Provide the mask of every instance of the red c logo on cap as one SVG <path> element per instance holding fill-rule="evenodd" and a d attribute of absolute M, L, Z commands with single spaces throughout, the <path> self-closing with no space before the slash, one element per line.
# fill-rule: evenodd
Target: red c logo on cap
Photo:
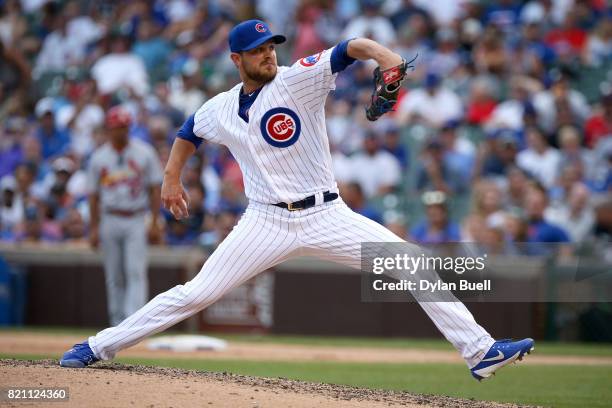
<path fill-rule="evenodd" d="M 261 23 L 257 23 L 255 26 L 255 30 L 259 32 L 265 32 L 266 30 L 265 26 Z"/>

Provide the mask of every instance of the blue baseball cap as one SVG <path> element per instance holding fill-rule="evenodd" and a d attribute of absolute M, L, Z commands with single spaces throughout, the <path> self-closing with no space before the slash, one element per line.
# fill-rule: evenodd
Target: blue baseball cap
<path fill-rule="evenodd" d="M 266 42 L 272 39 L 277 45 L 286 41 L 286 37 L 282 35 L 276 35 L 272 33 L 268 25 L 264 22 L 260 20 L 247 20 L 233 27 L 229 34 L 229 44 L 231 52 L 238 52 L 250 50 L 257 47 Z"/>

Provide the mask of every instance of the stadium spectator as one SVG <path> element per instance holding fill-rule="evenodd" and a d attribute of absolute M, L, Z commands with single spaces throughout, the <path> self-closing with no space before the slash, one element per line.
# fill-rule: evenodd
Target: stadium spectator
<path fill-rule="evenodd" d="M 136 55 L 130 51 L 130 40 L 128 36 L 124 34 L 114 33 L 109 37 L 110 45 L 110 52 L 98 59 L 95 64 L 91 67 L 91 74 L 96 81 L 99 91 L 103 94 L 111 94 L 119 90 L 124 88 L 136 95 L 143 98 L 149 90 L 148 75 L 143 61 Z"/>
<path fill-rule="evenodd" d="M 589 203 L 590 193 L 587 187 L 581 183 L 574 183 L 571 187 L 566 200 L 560 205 L 555 207 L 550 207 L 545 210 L 544 219 L 551 224 L 559 226 L 566 231 L 572 242 L 576 243 L 580 243 L 584 242 L 593 229 L 595 222 L 595 214 Z"/>
<path fill-rule="evenodd" d="M 528 240 L 528 223 L 527 217 L 525 213 L 522 208 L 515 207 L 506 213 L 505 223 L 505 227 L 507 232 L 507 236 L 509 241 L 515 243 L 526 243 Z"/>
<path fill-rule="evenodd" d="M 541 0 L 531 0 L 521 9 L 520 20 L 524 23 L 537 22 L 541 24 L 547 31 L 555 27 L 560 25 L 563 21 L 573 2 L 569 1 Z"/>
<path fill-rule="evenodd" d="M 463 135 L 459 133 L 459 129 L 460 123 L 456 121 L 449 121 L 442 126 L 438 138 L 444 150 L 444 159 L 451 170 L 459 172 L 467 181 L 471 178 L 476 152 L 474 144 Z"/>
<path fill-rule="evenodd" d="M 383 135 L 382 145 L 384 150 L 392 154 L 396 158 L 403 172 L 408 168 L 409 151 L 402 141 L 400 130 L 392 121 L 385 125 L 385 129 Z"/>
<path fill-rule="evenodd" d="M 480 40 L 476 44 L 473 51 L 475 65 L 479 72 L 488 73 L 496 75 L 502 75 L 506 70 L 508 65 L 509 57 L 504 46 L 501 34 L 494 26 L 489 26 L 485 31 Z"/>
<path fill-rule="evenodd" d="M 76 200 L 84 199 L 89 188 L 87 181 L 85 172 L 81 170 L 77 160 L 72 159 L 71 157 L 66 156 L 55 159 L 51 165 L 51 170 L 39 184 L 38 190 L 41 195 L 46 196 L 53 186 L 59 184 L 65 187 L 68 194 Z"/>
<path fill-rule="evenodd" d="M 352 115 L 352 107 L 349 101 L 345 100 L 337 100 L 330 104 L 327 109 L 328 113 L 326 124 L 330 143 L 339 151 L 345 154 L 350 154 L 361 149 L 363 142 L 363 132 L 358 128 Z"/>
<path fill-rule="evenodd" d="M 261 16 L 271 27 L 274 32 L 288 32 L 293 29 L 295 20 L 299 19 L 300 9 L 300 3 L 313 3 L 318 5 L 321 7 L 329 3 L 324 1 L 314 1 L 310 2 L 295 0 L 275 0 L 263 1 L 259 0 L 254 2 L 257 14 Z M 358 4 L 354 4 L 353 7 L 358 7 Z M 279 12 L 280 9 L 284 12 Z"/>
<path fill-rule="evenodd" d="M 138 23 L 136 39 L 132 48 L 132 52 L 142 60 L 149 76 L 153 81 L 167 76 L 167 65 L 168 57 L 171 51 L 170 45 L 167 40 L 159 35 L 160 27 L 151 19 L 144 19 Z"/>
<path fill-rule="evenodd" d="M 394 42 L 396 35 L 394 28 L 389 19 L 380 14 L 380 7 L 382 4 L 382 0 L 364 0 L 361 2 L 362 8 L 362 14 L 357 16 L 350 21 L 348 23 L 342 34 L 342 38 L 353 38 L 360 37 L 369 38 L 383 45 L 389 46 Z"/>
<path fill-rule="evenodd" d="M 72 244 L 87 245 L 87 225 L 82 215 L 77 208 L 69 208 L 61 224 L 63 241 Z"/>
<path fill-rule="evenodd" d="M 62 235 L 62 221 L 64 221 L 67 216 L 70 209 L 74 208 L 75 204 L 74 198 L 68 193 L 66 184 L 58 180 L 51 188 L 45 200 L 41 202 L 40 206 L 42 210 L 44 219 L 49 225 L 53 225 L 53 228 L 58 230 L 57 234 L 61 239 Z"/>
<path fill-rule="evenodd" d="M 457 40 L 457 34 L 452 28 L 442 28 L 436 32 L 436 47 L 427 56 L 426 64 L 438 75 L 445 77 L 451 74 L 460 64 L 460 58 Z"/>
<path fill-rule="evenodd" d="M 612 135 L 612 92 L 605 94 L 601 97 L 601 105 L 585 123 L 585 143 L 588 148 L 594 148 L 600 139 Z"/>
<path fill-rule="evenodd" d="M 207 94 L 203 91 L 200 74 L 200 64 L 194 59 L 189 59 L 183 65 L 179 74 L 170 78 L 168 82 L 169 92 L 168 101 L 171 106 L 183 113 L 184 116 L 187 117 L 198 109 L 207 99 Z"/>
<path fill-rule="evenodd" d="M 595 222 L 594 233 L 596 238 L 606 246 L 605 250 L 608 257 L 607 260 L 611 260 L 610 246 L 609 246 L 612 236 L 612 198 L 608 197 L 600 200 L 595 206 Z"/>
<path fill-rule="evenodd" d="M 0 179 L 0 236 L 2 241 L 13 241 L 15 238 L 15 228 L 24 220 L 24 208 L 20 200 L 17 199 L 17 187 L 16 182 L 13 176 L 6 176 Z"/>
<path fill-rule="evenodd" d="M 553 48 L 556 54 L 562 62 L 569 62 L 573 59 L 581 56 L 587 41 L 587 32 L 578 25 L 578 15 L 576 9 L 571 9 L 566 14 L 560 27 L 551 29 L 546 36 L 546 43 Z"/>
<path fill-rule="evenodd" d="M 398 35 L 396 39 L 395 48 L 396 52 L 403 57 L 406 61 L 410 61 L 417 56 L 417 61 L 428 61 L 431 50 L 430 42 L 427 36 L 430 28 L 427 25 L 426 19 L 420 14 L 415 14 L 410 17 L 410 21 L 398 30 Z M 415 69 L 411 75 L 411 79 L 415 81 L 421 80 L 424 75 L 426 64 L 417 63 Z"/>
<path fill-rule="evenodd" d="M 25 129 L 25 119 L 17 117 L 13 117 L 6 120 L 0 140 L 0 178 L 12 173 L 14 169 L 23 159 L 23 155 L 22 140 Z"/>
<path fill-rule="evenodd" d="M 81 156 L 85 156 L 91 153 L 95 147 L 92 135 L 94 129 L 103 125 L 104 113 L 94 80 L 90 78 L 84 78 L 83 80 L 76 83 L 73 91 L 74 99 L 58 109 L 57 116 L 58 127 L 64 129 L 69 132 L 71 140 L 71 146 L 70 150 Z"/>
<path fill-rule="evenodd" d="M 324 38 L 323 34 L 325 30 L 320 30 L 317 23 L 324 12 L 323 7 L 323 2 L 302 2 L 299 6 L 296 15 L 296 23 L 297 23 L 294 47 L 292 51 L 292 62 L 307 56 L 316 54 L 328 46 Z"/>
<path fill-rule="evenodd" d="M 482 141 L 480 145 L 474 173 L 475 179 L 484 178 L 490 178 L 503 180 L 507 177 L 509 169 L 515 165 L 517 155 L 519 150 L 518 143 L 518 137 L 515 132 L 509 129 L 503 129 L 489 135 L 486 140 Z"/>
<path fill-rule="evenodd" d="M 493 85 L 490 81 L 482 77 L 474 79 L 470 87 L 470 93 L 466 110 L 466 114 L 465 118 L 467 123 L 473 125 L 481 125 L 487 122 L 490 118 L 497 104 L 494 94 Z"/>
<path fill-rule="evenodd" d="M 19 205 L 23 206 L 25 210 L 30 207 L 35 206 L 40 199 L 39 194 L 37 194 L 38 186 L 35 184 L 37 171 L 37 167 L 36 163 L 27 163 L 23 162 L 17 166 L 14 172 L 14 176 L 16 183 L 16 199 Z"/>
<path fill-rule="evenodd" d="M 487 251 L 486 254 L 515 254 L 517 250 L 507 229 L 507 215 L 504 213 L 497 213 L 488 218 L 484 224 L 484 230 L 480 233 L 481 237 L 481 241 L 479 246 Z"/>
<path fill-rule="evenodd" d="M 437 26 L 443 27 L 451 25 L 459 18 L 462 12 L 462 7 L 463 3 L 453 0 L 438 0 L 434 2 L 427 0 L 415 0 L 415 4 L 423 8 L 434 20 Z"/>
<path fill-rule="evenodd" d="M 521 9 L 521 4 L 516 0 L 497 0 L 499 1 L 489 3 L 489 5 L 485 11 L 484 18 L 486 24 L 499 28 L 505 32 L 510 32 L 515 27 L 518 22 Z"/>
<path fill-rule="evenodd" d="M 418 191 L 433 190 L 441 191 L 449 195 L 461 194 L 466 192 L 469 180 L 466 176 L 466 171 L 471 173 L 471 169 L 463 169 L 453 168 L 451 163 L 445 156 L 444 146 L 439 139 L 435 138 L 428 141 L 422 153 L 422 159 L 417 167 L 416 186 Z"/>
<path fill-rule="evenodd" d="M 21 243 L 36 243 L 40 242 L 49 243 L 59 242 L 61 239 L 61 230 L 57 224 L 45 217 L 44 219 L 37 207 L 27 207 L 25 211 L 24 219 L 22 223 L 16 227 L 15 240 Z"/>
<path fill-rule="evenodd" d="M 589 35 L 583 56 L 583 60 L 587 65 L 599 67 L 604 66 L 612 61 L 612 23 L 608 20 L 604 19 L 598 23 L 593 32 Z"/>
<path fill-rule="evenodd" d="M 229 212 L 238 215 L 243 212 L 247 205 L 243 190 L 240 186 L 230 182 L 222 182 L 220 192 L 219 201 L 216 208 L 214 208 L 214 212 Z"/>
<path fill-rule="evenodd" d="M 536 93 L 533 97 L 533 104 L 537 112 L 540 126 L 548 133 L 552 133 L 558 129 L 562 123 L 563 116 L 562 112 L 569 116 L 567 124 L 579 124 L 584 122 L 588 117 L 590 113 L 590 109 L 583 95 L 578 91 L 570 88 L 568 73 L 563 72 L 555 75 L 553 82 L 549 90 Z"/>
<path fill-rule="evenodd" d="M 357 153 L 350 158 L 350 164 L 352 171 L 352 181 L 358 182 L 361 186 L 366 197 L 370 198 L 376 196 L 380 196 L 388 193 L 394 190 L 400 182 L 401 178 L 401 167 L 399 161 L 391 154 L 381 148 L 379 137 L 374 131 L 368 131 L 365 138 L 362 152 Z"/>
<path fill-rule="evenodd" d="M 464 56 L 471 53 L 483 32 L 483 25 L 479 19 L 466 15 L 466 16 L 461 23 L 459 38 L 461 52 Z"/>
<path fill-rule="evenodd" d="M 76 66 L 83 62 L 85 58 L 85 48 L 86 44 L 81 36 L 76 35 L 68 31 L 68 16 L 60 12 L 55 18 L 53 25 L 54 29 L 50 34 L 45 37 L 40 53 L 38 55 L 34 69 L 35 75 L 39 76 L 47 72 L 60 72 L 71 66 Z"/>
<path fill-rule="evenodd" d="M 547 188 L 553 187 L 561 160 L 561 156 L 558 150 L 549 145 L 545 135 L 540 129 L 534 127 L 527 129 L 526 134 L 528 148 L 520 152 L 517 157 L 517 165 L 534 177 Z"/>
<path fill-rule="evenodd" d="M 517 166 L 510 166 L 507 170 L 507 179 L 505 188 L 504 207 L 509 209 L 524 208 L 525 206 L 525 197 L 531 180 L 526 172 L 521 169 Z"/>
<path fill-rule="evenodd" d="M 481 180 L 473 186 L 472 207 L 469 215 L 464 219 L 462 227 L 462 240 L 483 243 L 487 242 L 486 231 L 488 225 L 495 222 L 492 218 L 503 214 L 503 197 L 501 189 L 493 182 L 488 180 Z"/>
<path fill-rule="evenodd" d="M 357 213 L 362 215 L 379 223 L 383 224 L 383 218 L 379 211 L 367 204 L 367 202 L 360 184 L 355 182 L 351 182 L 342 186 L 340 190 L 340 194 L 347 206 Z"/>
<path fill-rule="evenodd" d="M 517 76 L 512 76 L 509 80 L 509 93 L 507 99 L 499 103 L 493 111 L 488 122 L 485 124 L 489 128 L 509 128 L 517 131 L 521 131 L 525 124 L 523 119 L 526 110 L 529 106 L 529 100 L 530 94 L 541 88 L 541 84 L 537 81 L 523 77 Z"/>
<path fill-rule="evenodd" d="M 555 204 L 566 202 L 568 195 L 571 190 L 573 185 L 577 183 L 582 183 L 586 184 L 586 180 L 584 178 L 583 166 L 578 162 L 569 162 L 563 164 L 560 168 L 559 173 L 556 179 L 555 185 L 548 189 L 548 196 L 552 205 L 557 205 Z"/>
<path fill-rule="evenodd" d="M 458 224 L 450 220 L 447 204 L 447 198 L 445 193 L 441 191 L 428 191 L 423 193 L 421 199 L 426 211 L 426 219 L 422 220 L 412 227 L 410 233 L 411 239 L 419 243 L 428 244 L 455 242 L 460 241 L 460 228 Z"/>
<path fill-rule="evenodd" d="M 201 234 L 199 241 L 199 245 L 211 252 L 232 230 L 238 220 L 238 216 L 234 212 L 225 210 L 216 214 L 214 224 L 212 229 Z"/>
<path fill-rule="evenodd" d="M 527 190 L 525 202 L 525 208 L 528 219 L 528 232 L 527 237 L 529 242 L 542 243 L 565 243 L 569 242 L 569 238 L 565 230 L 560 227 L 545 220 L 544 215 L 549 203 L 546 190 L 541 184 L 533 183 Z"/>
<path fill-rule="evenodd" d="M 593 191 L 601 193 L 610 192 L 612 191 L 612 138 L 608 137 L 599 141 L 594 152 L 594 160 L 592 181 L 590 180 L 589 186 Z"/>
<path fill-rule="evenodd" d="M 88 13 L 82 13 L 82 2 L 75 0 L 70 0 L 65 3 L 62 13 L 66 18 L 68 22 L 67 27 L 67 31 L 69 36 L 77 38 L 83 46 L 88 46 L 102 38 L 105 32 L 106 23 L 101 20 L 94 5 L 91 3 L 86 6 Z"/>
<path fill-rule="evenodd" d="M 516 46 L 523 48 L 523 60 L 519 60 L 513 57 L 513 62 L 519 62 L 513 67 L 521 69 L 532 76 L 538 77 L 542 77 L 546 75 L 545 70 L 554 64 L 556 56 L 554 50 L 544 41 L 543 34 L 543 25 L 537 21 L 526 23 L 523 29 L 523 38 L 517 40 Z"/>
<path fill-rule="evenodd" d="M 4 44 L 5 47 L 11 48 L 18 45 L 19 40 L 24 36 L 28 28 L 28 25 L 19 0 L 6 0 L 0 7 L 0 42 Z"/>
<path fill-rule="evenodd" d="M 39 124 L 35 134 L 41 146 L 42 158 L 45 160 L 49 160 L 66 153 L 70 148 L 71 139 L 67 130 L 59 128 L 56 123 L 52 105 L 54 103 L 49 99 L 42 99 L 36 106 L 36 114 L 39 120 Z"/>
<path fill-rule="evenodd" d="M 396 30 L 400 29 L 400 27 L 411 26 L 410 22 L 412 17 L 416 15 L 424 19 L 428 27 L 432 26 L 431 16 L 423 8 L 419 6 L 412 0 L 401 0 L 401 2 L 396 9 L 391 12 L 390 20 Z"/>
<path fill-rule="evenodd" d="M 411 91 L 399 102 L 398 111 L 398 122 L 404 125 L 408 123 L 421 123 L 428 127 L 439 128 L 448 121 L 461 119 L 463 115 L 463 108 L 462 103 L 458 96 L 452 91 L 442 86 L 441 83 L 442 79 L 439 75 L 433 72 L 429 72 L 425 78 L 424 89 L 418 88 Z"/>
<path fill-rule="evenodd" d="M 176 220 L 169 212 L 164 211 L 167 227 L 165 239 L 165 243 L 170 246 L 187 245 L 192 245 L 196 244 L 199 237 L 203 231 L 203 227 L 205 218 L 204 201 L 205 194 L 202 186 L 198 183 L 192 185 L 187 189 L 190 197 L 189 208 L 189 216 L 180 220 Z"/>
<path fill-rule="evenodd" d="M 22 54 L 18 49 L 8 47 L 4 42 L 0 41 L 0 101 L 4 102 L 0 106 L 6 109 L 6 102 L 15 94 L 25 92 L 31 80 L 31 71 L 30 66 Z"/>
<path fill-rule="evenodd" d="M 573 126 L 563 126 L 557 133 L 558 144 L 561 156 L 560 161 L 561 166 L 568 163 L 577 163 L 581 168 L 585 179 L 590 179 L 593 175 L 593 169 L 594 159 L 593 152 L 587 149 L 582 147 L 581 135 L 579 129 Z"/>

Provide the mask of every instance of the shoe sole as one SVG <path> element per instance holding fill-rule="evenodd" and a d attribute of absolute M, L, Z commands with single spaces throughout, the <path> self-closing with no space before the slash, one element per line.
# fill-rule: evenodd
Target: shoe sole
<path fill-rule="evenodd" d="M 79 360 L 62 360 L 60 361 L 60 365 L 61 367 L 70 368 L 83 368 L 87 366 L 81 361 Z"/>
<path fill-rule="evenodd" d="M 490 378 L 490 377 L 495 375 L 496 371 L 510 364 L 514 364 L 518 361 L 522 361 L 525 355 L 530 353 L 536 348 L 532 342 L 532 346 L 528 349 L 524 349 L 519 352 L 518 356 L 508 359 L 498 366 L 491 372 L 487 374 L 483 375 L 475 374 L 482 378 L 476 378 L 480 383 L 484 379 Z"/>

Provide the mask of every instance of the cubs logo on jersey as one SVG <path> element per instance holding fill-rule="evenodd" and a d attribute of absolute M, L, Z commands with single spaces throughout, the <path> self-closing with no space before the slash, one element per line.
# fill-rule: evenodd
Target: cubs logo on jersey
<path fill-rule="evenodd" d="M 302 66 L 309 67 L 310 67 L 316 64 L 319 60 L 321 58 L 322 52 L 320 52 L 320 53 L 303 58 L 299 60 L 299 62 Z"/>
<path fill-rule="evenodd" d="M 301 123 L 297 114 L 291 109 L 282 107 L 278 107 L 269 110 L 263 115 L 260 127 L 263 138 L 272 146 L 283 148 L 293 145 L 299 138 L 301 130 Z"/>

